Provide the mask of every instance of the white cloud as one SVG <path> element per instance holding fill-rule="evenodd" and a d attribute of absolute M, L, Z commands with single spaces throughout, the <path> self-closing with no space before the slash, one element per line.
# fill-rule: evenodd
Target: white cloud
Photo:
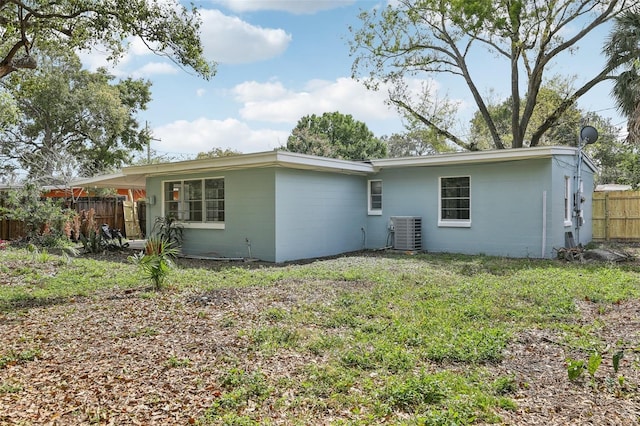
<path fill-rule="evenodd" d="M 152 43 L 148 45 L 139 37 L 133 37 L 128 40 L 128 49 L 131 54 L 135 56 L 144 56 L 153 54 L 152 49 L 159 50 L 159 45 L 156 43 Z"/>
<path fill-rule="evenodd" d="M 269 151 L 285 144 L 290 133 L 299 119 L 306 115 L 337 111 L 343 114 L 351 114 L 355 120 L 364 122 L 375 135 L 380 136 L 403 131 L 402 125 L 397 112 L 386 104 L 387 92 L 384 86 L 377 92 L 367 90 L 359 83 L 349 78 L 339 78 L 334 81 L 318 80 L 311 80 L 300 90 L 295 90 L 285 87 L 280 81 L 270 81 L 263 83 L 252 81 L 240 84 L 231 89 L 231 94 L 239 104 L 238 117 L 222 119 L 200 118 L 193 120 L 179 120 L 154 128 L 152 133 L 162 141 L 153 141 L 153 147 L 159 151 L 194 155 L 200 152 L 206 152 L 215 147 L 225 149 L 229 148 L 243 153 Z M 410 91 L 421 92 L 423 80 L 409 81 Z M 437 85 L 432 82 L 428 85 L 433 91 L 437 91 Z"/>
<path fill-rule="evenodd" d="M 153 142 L 154 149 L 163 152 L 177 152 L 191 154 L 196 154 L 200 152 L 207 152 L 216 147 L 224 149 L 229 148 L 244 153 L 268 151 L 285 144 L 289 131 L 279 131 L 271 129 L 263 129 L 255 130 L 250 128 L 247 124 L 235 119 L 216 120 L 203 118 L 199 118 L 192 121 L 180 120 L 153 129 L 153 135 L 161 140 Z"/>
<path fill-rule="evenodd" d="M 76 52 L 78 55 L 84 68 L 94 72 L 101 67 L 109 69 L 109 72 L 118 77 L 126 76 L 126 73 L 123 69 L 128 62 L 130 62 L 131 56 L 125 53 L 123 57 L 118 59 L 117 63 L 108 60 L 109 55 L 104 47 L 100 46 L 95 46 L 89 50 L 81 50 Z"/>
<path fill-rule="evenodd" d="M 281 29 L 270 29 L 252 25 L 236 17 L 227 16 L 216 10 L 204 10 L 199 11 L 202 19 L 201 36 L 205 56 L 219 63 L 250 63 L 264 60 L 279 56 L 286 50 L 293 37 Z"/>
<path fill-rule="evenodd" d="M 200 88 L 196 90 L 196 95 L 197 97 L 201 97 L 205 95 L 207 91 L 207 90 L 203 88 Z"/>
<path fill-rule="evenodd" d="M 295 94 L 295 93 L 288 91 L 280 82 L 276 81 L 265 83 L 261 83 L 254 81 L 248 81 L 235 86 L 232 90 L 233 94 L 237 101 L 244 103 L 260 102 L 266 100 L 278 100 Z"/>
<path fill-rule="evenodd" d="M 178 72 L 177 67 L 168 63 L 152 62 L 145 65 L 135 71 L 127 70 L 137 58 L 153 55 L 153 53 L 140 37 L 131 37 L 125 41 L 129 48 L 115 61 L 108 59 L 109 53 L 107 49 L 102 45 L 98 44 L 87 50 L 82 50 L 77 52 L 84 67 L 91 71 L 95 71 L 101 67 L 107 68 L 111 73 L 117 77 L 122 77 L 131 75 L 137 78 L 142 76 L 147 77 L 153 74 L 174 74 Z"/>
<path fill-rule="evenodd" d="M 347 78 L 340 78 L 334 81 L 316 80 L 309 81 L 302 91 L 293 91 L 285 89 L 281 84 L 272 82 L 266 83 L 249 82 L 238 85 L 232 90 L 237 100 L 243 104 L 239 115 L 244 119 L 249 120 L 280 123 L 295 123 L 302 117 L 306 115 L 337 111 L 343 114 L 350 114 L 357 120 L 367 123 L 376 120 L 397 119 L 397 114 L 385 104 L 386 96 L 386 91 L 370 91 L 354 80 Z"/>
<path fill-rule="evenodd" d="M 245 12 L 271 10 L 274 11 L 282 11 L 297 14 L 312 14 L 324 10 L 328 10 L 351 5 L 356 0 L 214 0 L 214 3 L 220 4 L 229 9 L 235 12 Z"/>
<path fill-rule="evenodd" d="M 132 72 L 131 75 L 134 78 L 147 78 L 153 75 L 172 75 L 177 74 L 181 71 L 177 67 L 173 65 L 168 63 L 155 62 L 151 62 L 146 64 L 140 68 Z"/>

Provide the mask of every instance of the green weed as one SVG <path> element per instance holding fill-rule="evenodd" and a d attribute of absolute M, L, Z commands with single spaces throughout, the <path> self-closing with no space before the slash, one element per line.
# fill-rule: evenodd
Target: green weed
<path fill-rule="evenodd" d="M 5 394 L 14 393 L 18 393 L 22 391 L 23 387 L 19 384 L 7 382 L 4 382 L 0 383 L 0 395 Z"/>
<path fill-rule="evenodd" d="M 191 365 L 191 360 L 188 358 L 179 358 L 173 355 L 169 357 L 169 358 L 165 363 L 166 366 L 170 368 L 174 368 L 187 367 Z"/>
<path fill-rule="evenodd" d="M 4 354 L 0 354 L 0 369 L 4 368 L 8 365 L 13 364 L 19 364 L 35 360 L 37 358 L 41 355 L 41 351 L 38 347 L 33 349 L 27 349 L 19 352 L 11 350 Z"/>
<path fill-rule="evenodd" d="M 247 425 L 260 424 L 258 420 L 243 412 L 250 403 L 260 404 L 266 400 L 271 394 L 272 390 L 267 382 L 266 377 L 260 372 L 256 372 L 248 373 L 243 370 L 234 368 L 230 370 L 221 376 L 219 382 L 224 392 L 220 392 L 218 398 L 199 420 L 197 423 L 203 425 L 212 424 Z"/>

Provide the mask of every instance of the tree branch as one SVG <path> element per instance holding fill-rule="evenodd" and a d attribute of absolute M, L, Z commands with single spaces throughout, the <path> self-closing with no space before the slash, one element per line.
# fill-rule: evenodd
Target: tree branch
<path fill-rule="evenodd" d="M 470 150 L 475 150 L 475 146 L 471 144 L 465 142 L 445 129 L 441 128 L 433 122 L 417 112 L 413 108 L 403 101 L 399 99 L 390 99 L 392 103 L 393 103 L 410 113 L 413 117 L 435 131 L 439 135 L 449 140 L 455 144 L 465 149 Z"/>

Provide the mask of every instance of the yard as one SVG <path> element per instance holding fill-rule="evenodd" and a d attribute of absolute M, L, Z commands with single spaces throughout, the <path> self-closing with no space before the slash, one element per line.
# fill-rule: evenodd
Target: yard
<path fill-rule="evenodd" d="M 228 425 L 389 424 L 465 425 L 474 424 L 554 425 L 559 424 L 637 424 L 640 418 L 640 264 L 576 263 L 550 261 L 424 254 L 363 253 L 306 263 L 278 265 L 181 261 L 163 290 L 156 293 L 124 256 L 67 257 L 8 248 L 0 250 L 0 424 Z"/>

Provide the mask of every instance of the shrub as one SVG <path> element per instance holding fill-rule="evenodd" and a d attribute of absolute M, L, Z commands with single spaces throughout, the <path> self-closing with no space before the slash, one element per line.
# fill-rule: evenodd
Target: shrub
<path fill-rule="evenodd" d="M 23 222 L 27 239 L 37 243 L 45 237 L 47 242 L 69 237 L 66 232 L 76 213 L 70 209 L 65 209 L 57 202 L 41 197 L 40 188 L 34 184 L 28 183 L 21 188 L 9 190 L 3 195 L 3 205 L 0 209 L 0 218 Z"/>
<path fill-rule="evenodd" d="M 151 233 L 164 241 L 171 244 L 172 247 L 178 250 L 182 247 L 183 239 L 183 226 L 174 215 L 168 215 L 163 217 L 156 217 Z"/>

